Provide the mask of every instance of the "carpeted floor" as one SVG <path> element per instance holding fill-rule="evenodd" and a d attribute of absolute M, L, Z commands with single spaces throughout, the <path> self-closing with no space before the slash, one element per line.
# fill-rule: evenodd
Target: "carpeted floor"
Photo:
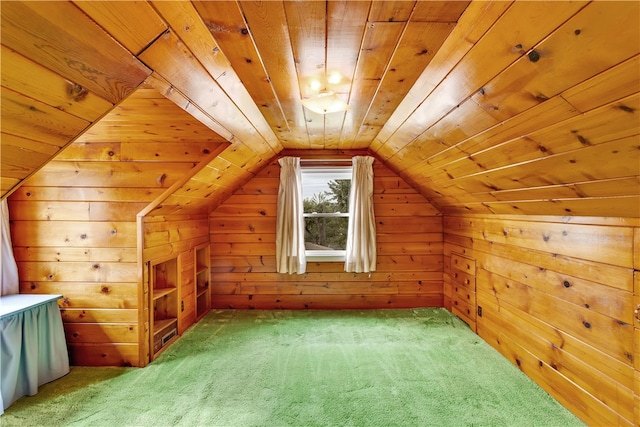
<path fill-rule="evenodd" d="M 37 396 L 22 398 L 8 408 L 0 419 L 1 426 L 415 426 L 577 426 L 583 424 L 445 309 L 416 309 L 410 310 L 330 311 L 212 311 L 146 368 L 99 368 L 73 367 L 69 375 L 41 387 Z"/>

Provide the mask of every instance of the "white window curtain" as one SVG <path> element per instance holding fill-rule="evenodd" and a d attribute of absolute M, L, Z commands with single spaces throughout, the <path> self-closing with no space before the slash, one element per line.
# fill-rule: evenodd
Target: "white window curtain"
<path fill-rule="evenodd" d="M 357 156 L 352 158 L 352 176 L 350 196 L 348 232 L 347 238 L 345 260 L 345 271 L 358 273 L 365 272 L 372 272 L 376 270 L 376 232 L 373 201 L 373 170 L 372 165 L 375 158 L 368 156 Z"/>
<path fill-rule="evenodd" d="M 1 239 L 1 253 L 0 268 L 1 272 L 0 295 L 19 294 L 19 286 L 17 265 L 15 260 L 11 241 L 9 219 L 8 204 L 6 198 L 0 202 Z"/>
<path fill-rule="evenodd" d="M 277 206 L 276 247 L 276 264 L 277 272 L 293 274 L 293 273 L 304 274 L 306 270 L 302 187 L 300 158 L 294 157 L 284 157 L 278 160 L 281 167 Z"/>

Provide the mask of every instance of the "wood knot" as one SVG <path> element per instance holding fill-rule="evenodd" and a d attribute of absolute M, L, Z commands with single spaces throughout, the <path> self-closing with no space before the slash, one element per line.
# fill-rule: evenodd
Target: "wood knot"
<path fill-rule="evenodd" d="M 635 111 L 635 109 L 631 107 L 624 105 L 619 105 L 617 108 L 625 112 L 630 113 L 634 113 Z"/>
<path fill-rule="evenodd" d="M 89 92 L 87 89 L 78 84 L 67 82 L 67 94 L 69 98 L 76 102 L 79 102 L 85 99 Z"/>
<path fill-rule="evenodd" d="M 576 134 L 576 136 L 580 143 L 585 146 L 589 146 L 591 145 L 590 141 L 583 136 L 579 134 Z"/>

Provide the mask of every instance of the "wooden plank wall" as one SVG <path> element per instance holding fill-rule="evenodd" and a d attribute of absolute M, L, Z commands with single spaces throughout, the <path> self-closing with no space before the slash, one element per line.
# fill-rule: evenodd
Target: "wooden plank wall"
<path fill-rule="evenodd" d="M 634 261 L 634 301 L 633 305 L 637 311 L 634 312 L 635 316 L 634 327 L 634 350 L 635 386 L 634 390 L 635 394 L 635 421 L 636 425 L 640 425 L 640 227 L 635 227 L 634 232 L 634 241 L 633 245 Z"/>
<path fill-rule="evenodd" d="M 448 265 L 452 253 L 460 253 L 476 259 L 477 304 L 482 307 L 482 315 L 477 318 L 477 333 L 575 414 L 590 425 L 634 425 L 634 367 L 633 343 L 634 229 L 637 237 L 639 223 L 637 219 L 605 218 L 495 216 L 469 215 L 465 216 L 446 216 L 444 222 L 446 294 L 450 295 Z"/>
<path fill-rule="evenodd" d="M 138 266 L 136 256 L 136 213 L 157 195 L 157 188 L 120 188 L 120 184 L 113 182 L 125 178 L 134 183 L 142 175 L 156 176 L 153 166 L 145 171 L 135 170 L 119 162 L 88 162 L 86 155 L 74 161 L 51 161 L 10 196 L 9 202 L 12 238 L 20 275 L 20 293 L 63 294 L 61 306 L 71 365 L 138 365 Z M 114 168 L 121 169 L 119 173 L 110 175 Z"/>
<path fill-rule="evenodd" d="M 148 216 L 143 219 L 142 232 L 143 249 L 142 258 L 144 265 L 144 271 L 142 305 L 143 313 L 142 318 L 145 322 L 149 322 L 149 293 L 150 289 L 148 265 L 174 258 L 178 259 L 179 278 L 178 276 L 179 289 L 178 294 L 180 307 L 178 311 L 178 334 L 182 333 L 196 321 L 195 293 L 195 247 L 209 242 L 209 221 L 207 213 L 198 215 L 170 216 Z M 144 349 L 142 353 L 143 364 L 150 362 L 149 343 L 149 327 L 148 323 L 144 325 L 146 333 L 142 341 Z"/>
<path fill-rule="evenodd" d="M 374 195 L 378 248 L 377 271 L 371 274 L 346 273 L 342 262 L 308 262 L 306 275 L 277 274 L 275 266 L 276 209 L 280 167 L 275 160 L 210 214 L 212 277 L 212 306 L 220 308 L 275 308 L 300 309 L 393 308 L 443 305 L 442 283 L 443 260 L 442 217 L 431 204 L 389 169 L 378 161 L 374 162 Z"/>
<path fill-rule="evenodd" d="M 154 90 L 142 87 L 33 176 L 9 197 L 12 240 L 19 270 L 21 293 L 63 294 L 61 308 L 72 365 L 126 365 L 139 366 L 144 359 L 144 349 L 138 347 L 145 332 L 140 326 L 140 270 L 136 215 L 182 177 L 226 142 Z"/>

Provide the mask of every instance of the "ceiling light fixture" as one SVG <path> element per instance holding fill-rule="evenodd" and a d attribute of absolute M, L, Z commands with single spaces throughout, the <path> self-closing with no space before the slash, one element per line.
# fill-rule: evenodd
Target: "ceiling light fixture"
<path fill-rule="evenodd" d="M 302 102 L 305 107 L 314 112 L 319 114 L 323 114 L 348 111 L 350 109 L 349 105 L 340 98 L 333 91 L 323 90 L 318 94 L 310 98 L 302 99 Z"/>
<path fill-rule="evenodd" d="M 333 91 L 327 89 L 318 78 L 310 81 L 309 86 L 313 92 L 318 92 L 318 93 L 302 100 L 303 105 L 310 110 L 316 113 L 321 114 L 340 112 L 346 111 L 350 109 L 349 105 L 344 101 Z M 338 72 L 335 71 L 324 77 L 325 82 L 330 85 L 339 85 L 343 79 L 342 75 Z"/>

